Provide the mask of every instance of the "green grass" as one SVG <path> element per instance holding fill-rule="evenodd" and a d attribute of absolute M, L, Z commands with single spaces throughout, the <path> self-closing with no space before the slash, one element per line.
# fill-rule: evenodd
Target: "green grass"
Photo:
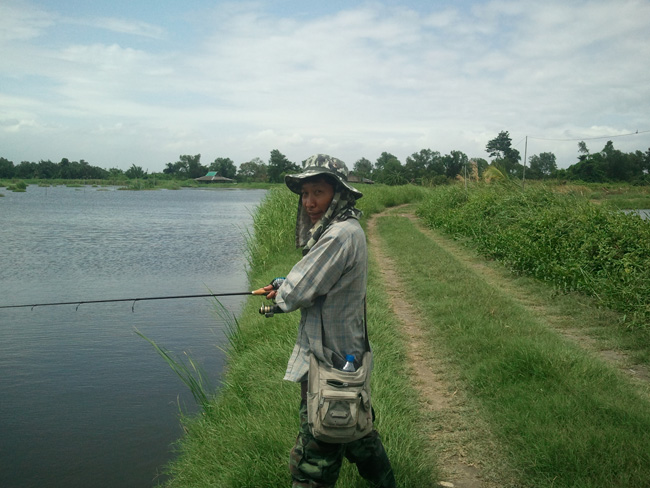
<path fill-rule="evenodd" d="M 546 327 L 531 313 L 496 287 L 488 284 L 414 228 L 406 219 L 381 218 L 378 227 L 406 282 L 408 292 L 426 319 L 431 350 L 442 345 L 453 362 L 463 385 L 502 446 L 506 446 L 504 453 L 495 453 L 495 457 L 504 456 L 512 471 L 520 474 L 513 486 L 548 487 L 646 487 L 650 471 L 650 405 L 620 373 Z"/>
<path fill-rule="evenodd" d="M 278 487 L 290 485 L 288 456 L 298 430 L 299 385 L 282 379 L 297 334 L 298 314 L 281 314 L 271 318 L 262 317 L 257 311 L 264 300 L 258 297 L 251 297 L 240 316 L 237 329 L 231 332 L 228 353 L 228 370 L 218 396 L 198 416 L 182 420 L 187 433 L 178 444 L 178 457 L 168 468 L 172 478 L 166 485 L 170 487 Z M 369 275 L 368 300 L 369 335 L 375 352 L 375 368 L 373 374 L 373 395 L 377 418 L 377 425 L 396 473 L 399 486 L 430 486 L 438 477 L 435 460 L 419 427 L 420 414 L 415 407 L 414 394 L 404 362 L 404 344 L 399 334 L 395 334 L 395 320 L 384 300 L 383 290 L 375 269 Z M 298 196 L 279 186 L 268 194 L 254 218 L 254 232 L 249 241 L 250 282 L 252 288 L 257 288 L 286 273 L 300 257 L 300 251 L 295 249 L 293 237 Z M 421 189 L 414 191 L 412 187 L 384 188 L 378 186 L 371 188 L 364 187 L 366 208 L 383 209 L 387 204 L 407 202 L 422 197 Z M 337 487 L 348 488 L 364 486 L 354 467 L 345 463 Z"/>
<path fill-rule="evenodd" d="M 575 313 L 563 322 L 568 327 L 584 327 L 597 335 L 596 325 L 607 323 L 616 314 L 589 307 L 589 299 L 569 293 L 557 296 L 545 283 L 519 276 L 514 285 L 526 284 L 535 306 L 527 308 L 500 286 L 488 283 L 451 254 L 436 245 L 403 218 L 380 218 L 378 229 L 405 282 L 406 295 L 425 320 L 425 336 L 431 351 L 445 359 L 453 385 L 468 402 L 461 407 L 466 424 L 452 425 L 449 416 L 420 412 L 406 363 L 406 346 L 387 303 L 375 260 L 371 259 L 368 292 L 370 338 L 377 358 L 372 380 L 378 427 L 396 473 L 398 487 L 435 486 L 445 469 L 438 457 L 447 446 L 431 445 L 428 435 L 439 430 L 466 429 L 449 449 L 464 449 L 462 442 L 467 442 L 484 475 L 504 487 L 642 487 L 650 477 L 650 408 L 647 392 L 641 393 L 624 374 L 598 360 L 597 355 L 559 336 L 539 314 L 540 304 L 553 314 Z M 228 369 L 218 395 L 207 403 L 200 415 L 182 419 L 186 434 L 178 443 L 178 457 L 168 466 L 170 487 L 277 487 L 290 485 L 287 464 L 289 451 L 297 434 L 298 385 L 281 380 L 294 342 L 298 318 L 297 314 L 281 314 L 267 320 L 256 312 L 264 300 L 252 296 L 229 334 Z M 297 196 L 278 186 L 270 192 L 254 218 L 254 232 L 249 239 L 250 284 L 254 289 L 285 273 L 301 257 L 293 242 Z M 359 201 L 367 215 L 395 204 L 425 200 L 431 206 L 429 189 L 362 187 L 366 196 Z M 351 465 L 345 463 L 337 488 L 366 487 Z M 631 350 L 642 331 L 628 329 L 626 340 L 608 335 L 602 343 L 629 340 Z M 463 204 L 463 196 L 449 191 L 446 205 Z M 648 348 L 637 344 L 641 355 Z"/>
<path fill-rule="evenodd" d="M 559 193 L 540 184 L 523 192 L 517 185 L 474 185 L 466 192 L 460 185 L 436 189 L 418 210 L 418 214 L 430 226 L 456 237 L 467 239 L 484 255 L 502 262 L 512 269 L 552 284 L 561 291 L 578 291 L 597 298 L 606 306 L 623 313 L 627 325 L 647 328 L 650 323 L 650 224 L 639 217 L 594 204 L 575 192 Z"/>

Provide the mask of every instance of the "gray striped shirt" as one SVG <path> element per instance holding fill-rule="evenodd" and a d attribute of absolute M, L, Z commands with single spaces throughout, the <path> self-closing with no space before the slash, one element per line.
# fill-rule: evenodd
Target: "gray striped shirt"
<path fill-rule="evenodd" d="M 276 302 L 284 312 L 301 309 L 301 317 L 297 340 L 288 364 L 284 379 L 299 382 L 305 380 L 309 367 L 309 352 L 314 353 L 319 360 L 332 365 L 330 350 L 343 358 L 347 354 L 353 354 L 359 360 L 365 350 L 364 327 L 364 302 L 367 280 L 367 252 L 365 235 L 358 221 L 353 218 L 343 221 L 335 221 L 325 231 L 309 251 L 292 269 L 278 291 Z"/>

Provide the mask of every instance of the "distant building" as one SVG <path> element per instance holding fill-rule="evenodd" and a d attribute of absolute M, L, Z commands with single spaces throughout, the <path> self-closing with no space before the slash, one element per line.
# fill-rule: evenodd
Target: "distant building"
<path fill-rule="evenodd" d="M 217 175 L 217 172 L 213 171 L 214 172 L 209 172 L 204 176 L 195 179 L 195 181 L 200 182 L 207 182 L 228 183 L 236 183 L 235 179 L 232 179 Z"/>
<path fill-rule="evenodd" d="M 352 183 L 373 184 L 374 184 L 374 181 L 360 176 L 354 175 L 348 175 L 348 182 Z"/>

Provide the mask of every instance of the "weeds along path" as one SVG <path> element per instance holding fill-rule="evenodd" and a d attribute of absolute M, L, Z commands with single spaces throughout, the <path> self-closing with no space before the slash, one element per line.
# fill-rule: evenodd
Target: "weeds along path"
<path fill-rule="evenodd" d="M 594 300 L 576 295 L 562 297 L 555 294 L 552 288 L 542 285 L 533 287 L 524 285 L 523 282 L 534 283 L 535 279 L 519 278 L 515 277 L 497 263 L 491 263 L 457 243 L 432 231 L 421 223 L 411 210 L 407 210 L 402 206 L 384 214 L 398 215 L 414 222 L 417 228 L 437 245 L 460 260 L 471 270 L 492 286 L 498 287 L 561 335 L 597 356 L 605 362 L 613 366 L 630 378 L 644 395 L 650 398 L 650 368 L 647 363 L 636 361 L 631 352 L 623 349 L 614 341 L 617 334 L 613 329 L 619 330 L 619 337 L 627 335 L 620 328 L 610 327 L 621 318 L 615 313 L 600 309 L 597 305 L 593 305 Z"/>
<path fill-rule="evenodd" d="M 420 394 L 419 403 L 424 419 L 423 429 L 428 434 L 445 478 L 439 485 L 460 488 L 490 488 L 498 486 L 515 486 L 517 476 L 500 455 L 503 449 L 492 434 L 490 428 L 478 413 L 479 406 L 466 394 L 458 373 L 446 357 L 443 349 L 430 340 L 431 331 L 417 301 L 405 292 L 404 282 L 378 234 L 377 220 L 386 215 L 402 217 L 414 221 L 416 228 L 436 245 L 452 256 L 493 289 L 503 291 L 534 315 L 549 329 L 556 332 L 625 374 L 643 395 L 650 398 L 647 366 L 637 364 L 623 351 L 605 338 L 600 337 L 597 328 L 585 326 L 585 318 L 593 318 L 594 309 L 589 307 L 585 316 L 568 309 L 560 297 L 543 296 L 540 287 L 523 286 L 522 281 L 465 249 L 460 245 L 421 226 L 407 205 L 390 209 L 369 219 L 367 229 L 371 258 L 382 276 L 387 299 L 397 318 L 407 346 L 408 361 L 411 366 L 413 381 Z M 605 315 L 599 318 L 601 324 L 616 318 Z M 575 297 L 569 297 L 566 301 L 576 309 Z"/>

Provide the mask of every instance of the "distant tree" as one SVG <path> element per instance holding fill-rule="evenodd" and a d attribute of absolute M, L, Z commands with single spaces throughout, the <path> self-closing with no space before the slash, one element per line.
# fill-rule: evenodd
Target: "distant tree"
<path fill-rule="evenodd" d="M 446 155 L 442 158 L 445 169 L 445 177 L 452 179 L 463 172 L 463 168 L 468 167 L 469 161 L 467 155 L 460 151 L 454 151 L 451 151 L 449 155 Z"/>
<path fill-rule="evenodd" d="M 37 166 L 37 170 L 38 178 L 47 179 L 51 179 L 59 177 L 59 166 L 55 163 L 50 160 L 40 160 Z"/>
<path fill-rule="evenodd" d="M 581 140 L 578 144 L 578 150 L 581 155 L 580 157 L 579 155 L 579 160 L 583 160 L 589 155 L 589 151 L 585 142 Z"/>
<path fill-rule="evenodd" d="M 280 183 L 284 181 L 285 174 L 296 173 L 300 171 L 300 168 L 294 163 L 290 161 L 279 150 L 275 149 L 271 151 L 268 167 L 268 171 L 269 181 L 273 183 Z"/>
<path fill-rule="evenodd" d="M 578 157 L 579 162 L 566 169 L 566 178 L 592 182 L 625 181 L 630 182 L 644 182 L 648 171 L 645 155 L 639 151 L 635 153 L 625 153 L 619 150 L 615 149 L 612 141 L 608 141 L 600 152 L 594 153 L 585 153 L 586 146 L 579 146 L 579 150 L 582 154 Z"/>
<path fill-rule="evenodd" d="M 126 176 L 131 179 L 142 178 L 148 173 L 143 170 L 143 168 L 134 164 L 132 164 L 132 165 L 125 173 Z"/>
<path fill-rule="evenodd" d="M 529 169 L 526 174 L 527 177 L 531 179 L 541 179 L 552 176 L 557 170 L 556 156 L 551 152 L 545 152 L 530 157 Z"/>
<path fill-rule="evenodd" d="M 72 162 L 71 165 L 75 179 L 101 179 L 107 176 L 107 171 L 101 168 L 91 165 L 86 161 L 82 159 L 78 162 Z"/>
<path fill-rule="evenodd" d="M 378 182 L 390 185 L 397 185 L 407 183 L 404 168 L 398 158 L 392 154 L 387 152 L 382 152 L 382 153 L 375 163 L 375 169 L 373 172 L 373 179 Z"/>
<path fill-rule="evenodd" d="M 567 168 L 566 175 L 568 179 L 579 180 L 587 182 L 605 182 L 607 179 L 602 160 L 602 156 L 600 153 L 596 153 Z"/>
<path fill-rule="evenodd" d="M 517 175 L 523 168 L 519 163 L 520 159 L 521 159 L 519 151 L 511 147 L 511 139 L 508 131 L 501 131 L 497 137 L 489 141 L 486 146 L 486 151 L 493 159 L 492 164 L 497 163 L 497 165 L 502 166 L 509 175 Z"/>
<path fill-rule="evenodd" d="M 59 178 L 65 179 L 69 179 L 73 178 L 72 173 L 72 171 L 69 160 L 66 158 L 62 158 L 58 165 L 59 167 Z"/>
<path fill-rule="evenodd" d="M 234 179 L 237 173 L 237 169 L 233 161 L 229 158 L 216 158 L 209 166 L 209 171 L 213 171 L 217 172 L 217 174 L 226 178 Z"/>
<path fill-rule="evenodd" d="M 32 162 L 27 161 L 23 161 L 15 167 L 14 173 L 14 177 L 27 179 L 36 177 L 36 164 Z"/>
<path fill-rule="evenodd" d="M 423 178 L 427 178 L 431 179 L 437 175 L 444 175 L 444 165 L 440 152 L 429 149 L 423 149 L 418 152 L 414 153 L 406 158 L 406 162 L 404 168 L 405 178 L 412 182 L 416 181 L 421 182 Z"/>
<path fill-rule="evenodd" d="M 180 169 L 178 164 L 174 163 L 168 162 L 163 170 L 163 173 L 169 175 L 177 175 L 179 170 Z"/>
<path fill-rule="evenodd" d="M 354 174 L 364 178 L 370 178 L 372 174 L 373 167 L 372 162 L 367 159 L 362 157 L 355 162 L 353 169 Z"/>
<path fill-rule="evenodd" d="M 193 156 L 187 155 L 181 155 L 179 160 L 186 165 L 187 169 L 187 176 L 190 178 L 198 178 L 205 175 L 208 171 L 208 168 L 205 166 L 200 164 L 201 154 L 198 154 Z"/>
<path fill-rule="evenodd" d="M 266 182 L 268 179 L 268 166 L 259 158 L 253 158 L 252 160 L 241 164 L 240 165 L 237 175 L 237 180 L 244 182 Z"/>
<path fill-rule="evenodd" d="M 195 155 L 180 155 L 179 160 L 173 163 L 167 163 L 166 168 L 162 169 L 164 174 L 172 175 L 176 178 L 180 179 L 195 178 L 203 176 L 208 172 L 208 168 L 200 163 L 201 154 Z"/>
<path fill-rule="evenodd" d="M 15 171 L 13 162 L 3 157 L 0 157 L 0 178 L 10 178 L 14 177 L 14 171 Z"/>

